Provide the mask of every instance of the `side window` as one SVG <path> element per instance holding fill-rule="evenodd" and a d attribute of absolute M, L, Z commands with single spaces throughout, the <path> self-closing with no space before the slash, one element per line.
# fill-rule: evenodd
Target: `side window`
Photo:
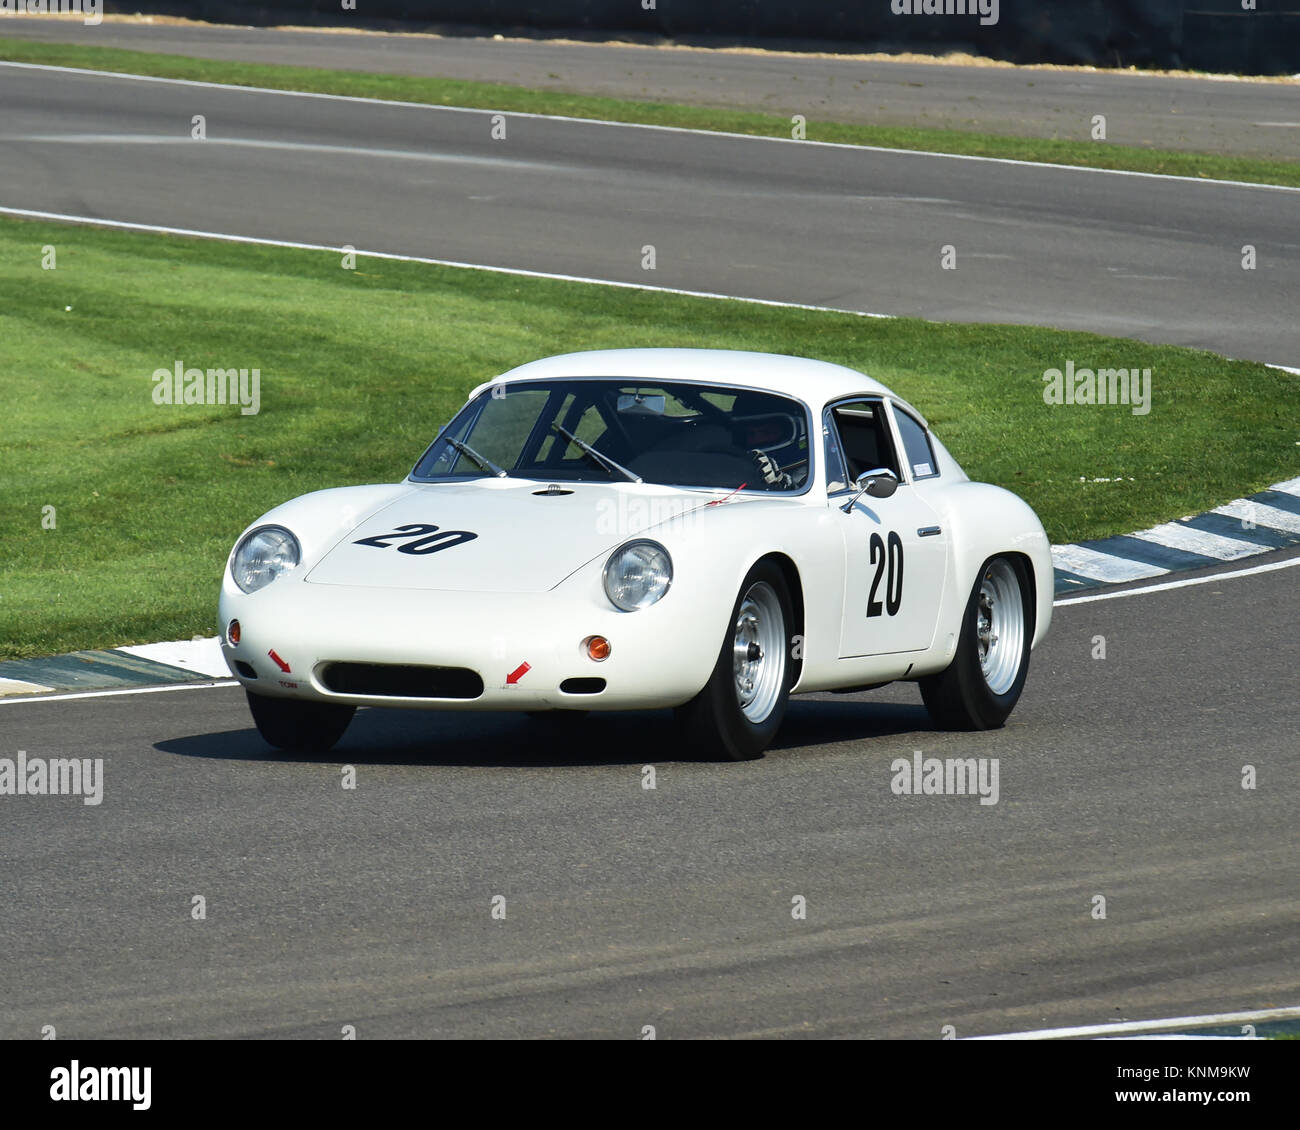
<path fill-rule="evenodd" d="M 906 412 L 895 406 L 895 415 L 907 460 L 911 470 L 913 479 L 921 479 L 938 476 L 939 470 L 927 434 L 922 425 Z"/>
<path fill-rule="evenodd" d="M 853 482 L 862 473 L 884 467 L 899 475 L 899 468 L 886 418 L 882 400 L 864 400 L 836 404 L 829 409 L 833 424 L 832 430 L 837 437 L 849 483 Z M 834 470 L 828 459 L 828 475 L 834 475 Z"/>

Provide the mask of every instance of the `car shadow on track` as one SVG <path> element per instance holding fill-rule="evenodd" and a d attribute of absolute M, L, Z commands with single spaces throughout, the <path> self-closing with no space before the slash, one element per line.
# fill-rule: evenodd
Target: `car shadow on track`
<path fill-rule="evenodd" d="M 665 749 L 674 761 L 704 760 L 680 754 L 668 712 L 596 715 L 570 719 L 536 720 L 516 714 L 407 711 L 375 708 L 359 710 L 341 741 L 329 752 L 293 753 L 272 749 L 250 724 L 247 728 L 174 738 L 155 743 L 158 750 L 183 756 L 228 760 L 345 764 L 351 763 L 475 767 L 527 767 L 638 764 L 663 761 Z"/>
<path fill-rule="evenodd" d="M 718 758 L 694 755 L 683 748 L 669 711 L 594 713 L 579 717 L 531 718 L 516 714 L 405 711 L 378 708 L 359 711 L 342 740 L 329 752 L 291 753 L 272 749 L 252 727 L 172 738 L 156 743 L 154 749 L 182 756 L 221 760 L 346 764 L 351 763 L 475 767 L 549 767 L 710 762 Z M 836 745 L 934 729 L 923 707 L 838 696 L 833 699 L 794 699 L 768 756 L 829 750 Z"/>
<path fill-rule="evenodd" d="M 852 742 L 864 742 L 907 734 L 932 735 L 937 731 L 925 707 L 918 704 L 879 701 L 866 694 L 797 697 L 791 700 L 785 721 L 768 753 L 817 748 Z"/>

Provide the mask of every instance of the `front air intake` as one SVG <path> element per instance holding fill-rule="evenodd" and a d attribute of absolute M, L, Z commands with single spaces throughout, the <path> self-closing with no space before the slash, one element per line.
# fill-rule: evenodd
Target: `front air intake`
<path fill-rule="evenodd" d="M 480 697 L 484 689 L 482 678 L 476 671 L 463 668 L 340 662 L 329 662 L 318 669 L 318 677 L 323 686 L 332 693 L 374 697 L 416 699 L 449 699 L 468 700 Z"/>
<path fill-rule="evenodd" d="M 564 680 L 560 685 L 561 692 L 567 694 L 598 694 L 604 691 L 606 684 L 606 679 L 594 677 L 576 677 Z"/>

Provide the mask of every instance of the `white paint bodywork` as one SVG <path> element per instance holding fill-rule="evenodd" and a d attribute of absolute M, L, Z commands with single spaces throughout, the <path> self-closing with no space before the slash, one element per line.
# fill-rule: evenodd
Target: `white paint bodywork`
<path fill-rule="evenodd" d="M 1030 566 L 1035 589 L 1033 644 L 1042 639 L 1052 619 L 1053 569 L 1048 540 L 1029 505 L 1004 489 L 971 481 L 931 432 L 939 477 L 916 480 L 902 458 L 902 483 L 890 499 L 863 497 L 849 514 L 840 510 L 849 495 L 828 496 L 821 436 L 822 411 L 830 403 L 858 396 L 878 397 L 924 418 L 883 386 L 853 370 L 818 361 L 744 352 L 653 349 L 570 354 L 526 364 L 474 390 L 556 378 L 626 377 L 740 386 L 794 396 L 811 410 L 811 487 L 799 495 L 676 488 L 628 482 L 566 482 L 570 495 L 536 495 L 548 480 L 516 478 L 349 487 L 300 496 L 263 515 L 244 532 L 272 523 L 291 529 L 303 548 L 299 567 L 250 595 L 235 586 L 227 564 L 219 605 L 223 654 L 238 679 L 254 693 L 346 703 L 435 709 L 530 710 L 557 708 L 604 710 L 670 707 L 689 701 L 704 686 L 730 633 L 732 610 L 744 577 L 759 559 L 775 555 L 787 571 L 800 618 L 796 693 L 848 688 L 937 673 L 951 662 L 971 589 L 982 564 L 996 554 L 1022 554 Z M 471 700 L 339 695 L 326 691 L 317 674 L 329 661 L 470 668 L 483 678 L 484 694 Z M 602 572 L 612 550 L 637 535 L 651 537 L 669 550 L 674 568 L 672 586 L 660 602 L 633 613 L 617 610 L 603 591 Z M 897 616 L 866 619 L 870 533 L 898 532 L 906 551 L 902 599 Z M 476 540 L 430 556 L 377 552 L 354 543 L 417 521 L 479 534 Z M 560 683 L 574 677 L 603 677 L 607 689 L 596 695 L 561 693 Z M 588 658 L 581 645 L 594 634 L 610 639 L 613 653 L 600 664 Z M 241 623 L 241 643 L 231 647 L 226 630 L 235 618 Z M 917 530 L 938 525 L 942 533 L 921 539 Z M 530 668 L 512 684 L 506 678 L 526 663 Z M 256 680 L 239 671 L 239 661 L 257 671 Z M 271 650 L 291 669 L 285 673 L 270 657 Z"/>

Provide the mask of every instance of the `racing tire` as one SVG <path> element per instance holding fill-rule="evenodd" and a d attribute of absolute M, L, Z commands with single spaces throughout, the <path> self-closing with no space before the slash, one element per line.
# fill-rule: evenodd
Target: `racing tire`
<path fill-rule="evenodd" d="M 687 746 L 698 753 L 738 761 L 757 759 L 773 740 L 784 718 L 793 674 L 789 633 L 794 622 L 791 599 L 783 573 L 772 561 L 760 562 L 752 568 L 743 582 L 733 608 L 728 628 L 708 683 L 691 701 L 675 709 L 676 722 Z"/>
<path fill-rule="evenodd" d="M 357 708 L 352 706 L 265 696 L 246 691 L 249 708 L 259 733 L 266 742 L 275 748 L 295 753 L 328 751 L 341 739 Z"/>
<path fill-rule="evenodd" d="M 947 730 L 983 730 L 1001 727 L 1019 700 L 1028 672 L 1034 621 L 1032 591 L 1026 567 L 1020 557 L 996 556 L 985 562 L 978 573 L 964 612 L 956 652 L 950 666 L 941 673 L 918 680 L 923 700 L 935 725 Z"/>

